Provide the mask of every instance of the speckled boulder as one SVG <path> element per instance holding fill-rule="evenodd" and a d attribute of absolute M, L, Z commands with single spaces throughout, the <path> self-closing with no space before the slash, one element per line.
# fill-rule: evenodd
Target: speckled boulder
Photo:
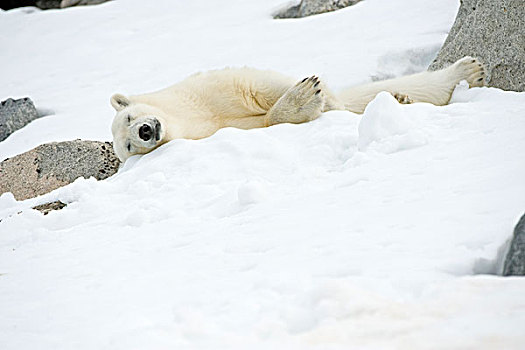
<path fill-rule="evenodd" d="M 112 144 L 108 142 L 75 140 L 63 142 L 44 144 L 22 154 L 7 159 L 0 163 L 0 194 L 11 191 L 17 200 L 23 200 L 41 195 L 68 184 L 80 177 L 88 178 L 93 176 L 98 180 L 106 179 L 116 173 L 120 163 L 113 150 Z"/>
<path fill-rule="evenodd" d="M 428 69 L 433 70 L 440 69 L 451 64 L 461 57 L 468 55 L 479 58 L 485 65 L 487 74 L 486 82 L 488 86 L 496 87 L 506 90 L 525 91 L 525 1 L 521 0 L 462 0 L 461 5 L 454 24 L 446 40 L 437 57 Z"/>
<path fill-rule="evenodd" d="M 515 228 L 513 237 L 511 241 L 510 247 L 505 259 L 503 271 L 503 276 L 525 276 L 525 215 L 523 215 L 519 221 Z"/>
<path fill-rule="evenodd" d="M 109 0 L 62 0 L 59 7 L 64 8 L 74 6 L 93 5 L 100 4 L 105 2 Z"/>
<path fill-rule="evenodd" d="M 38 113 L 32 101 L 28 98 L 24 98 L 15 100 L 10 98 L 0 103 L 0 142 L 4 140 L 15 131 L 23 127 L 32 121 L 38 118 Z"/>
<path fill-rule="evenodd" d="M 274 19 L 285 18 L 299 18 L 333 11 L 356 4 L 358 2 L 362 0 L 302 0 L 299 4 L 286 9 L 280 11 L 274 15 Z"/>
<path fill-rule="evenodd" d="M 35 2 L 35 6 L 40 8 L 43 9 L 55 9 L 60 8 L 61 0 L 38 0 Z"/>

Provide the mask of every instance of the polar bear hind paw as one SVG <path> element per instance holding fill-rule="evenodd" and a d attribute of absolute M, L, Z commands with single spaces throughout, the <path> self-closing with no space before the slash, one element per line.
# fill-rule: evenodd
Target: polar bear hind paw
<path fill-rule="evenodd" d="M 400 93 L 395 92 L 390 94 L 401 104 L 412 104 L 413 102 L 413 101 L 408 95 Z"/>
<path fill-rule="evenodd" d="M 454 74 L 456 74 L 458 80 L 466 80 L 470 87 L 480 87 L 485 85 L 485 79 L 486 75 L 484 66 L 478 59 L 468 56 L 467 56 L 455 62 L 452 66 Z"/>

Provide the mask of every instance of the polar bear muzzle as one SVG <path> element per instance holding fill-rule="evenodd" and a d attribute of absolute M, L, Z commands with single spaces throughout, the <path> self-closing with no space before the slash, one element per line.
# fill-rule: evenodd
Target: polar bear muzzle
<path fill-rule="evenodd" d="M 154 141 L 159 141 L 160 139 L 161 130 L 161 126 L 160 122 L 156 119 L 152 119 L 145 122 L 140 126 L 138 132 L 139 136 L 143 141 L 147 142 L 154 139 Z"/>

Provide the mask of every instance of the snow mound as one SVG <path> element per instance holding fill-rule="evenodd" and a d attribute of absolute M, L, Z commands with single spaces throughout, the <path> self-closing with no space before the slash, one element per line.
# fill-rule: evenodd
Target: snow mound
<path fill-rule="evenodd" d="M 388 92 L 381 92 L 376 97 L 366 108 L 358 128 L 359 134 L 358 147 L 360 151 L 372 150 L 387 154 L 422 146 L 428 142 L 428 138 L 421 126 L 420 117 L 416 111 L 410 110 L 407 106 L 399 104 L 397 100 Z"/>

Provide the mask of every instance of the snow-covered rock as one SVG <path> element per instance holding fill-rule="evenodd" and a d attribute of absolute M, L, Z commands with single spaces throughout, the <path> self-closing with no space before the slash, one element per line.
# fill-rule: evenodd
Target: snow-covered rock
<path fill-rule="evenodd" d="M 323 13 L 330 12 L 344 8 L 353 5 L 357 3 L 362 0 L 301 0 L 299 4 L 290 7 L 282 10 L 274 14 L 274 18 L 299 18 Z"/>

